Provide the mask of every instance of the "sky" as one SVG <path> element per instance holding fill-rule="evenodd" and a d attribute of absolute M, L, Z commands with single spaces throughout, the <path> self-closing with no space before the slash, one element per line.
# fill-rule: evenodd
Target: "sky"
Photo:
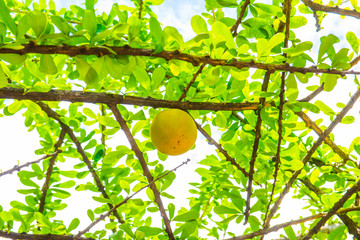
<path fill-rule="evenodd" d="M 11 168 L 15 165 L 24 163 L 38 159 L 40 156 L 34 154 L 34 149 L 39 148 L 38 137 L 36 131 L 28 132 L 24 125 L 24 120 L 19 113 L 11 117 L 4 117 L 0 119 L 0 132 L 3 136 L 0 140 L 2 155 L 0 169 L 5 170 Z M 199 0 L 165 0 L 164 5 L 152 7 L 154 11 L 158 16 L 159 22 L 163 23 L 163 27 L 168 26 L 175 26 L 183 36 L 185 40 L 191 39 L 195 34 L 192 30 L 190 23 L 191 17 L 204 11 L 204 2 Z M 204 158 L 206 154 L 215 153 L 214 147 L 207 144 L 205 139 L 200 134 L 196 143 L 199 149 L 206 149 L 206 151 L 191 151 L 178 157 L 169 157 L 169 160 L 164 163 L 166 169 L 172 169 L 188 158 L 192 159 L 190 164 L 184 166 L 177 171 L 177 177 L 169 192 L 173 193 L 177 192 L 176 197 L 178 202 L 176 210 L 179 210 L 181 205 L 188 206 L 186 198 L 190 196 L 188 192 L 183 192 L 179 193 L 178 189 L 182 189 L 189 182 L 197 180 L 197 174 L 187 174 L 197 167 L 196 161 Z M 358 36 L 360 36 L 360 26 L 353 24 L 353 18 L 340 19 L 338 16 L 330 15 L 326 18 L 322 25 L 325 29 L 315 34 L 315 21 L 309 14 L 308 17 L 309 25 L 295 31 L 302 40 L 314 41 L 315 47 L 311 54 L 316 56 L 318 47 L 315 42 L 319 37 L 330 33 L 345 36 L 346 32 L 351 30 Z M 58 214 L 59 218 L 68 220 L 67 226 L 73 217 L 86 216 L 87 207 L 83 207 L 84 199 L 92 201 L 87 193 L 74 191 L 70 198 L 71 202 L 64 200 L 68 204 L 68 208 Z M 24 197 L 15 191 L 24 187 L 17 180 L 16 174 L 4 176 L 0 182 L 0 189 L 7 194 L 1 197 L 0 202 L 4 209 L 10 209 L 9 202 L 15 198 L 22 202 Z M 354 85 L 351 80 L 339 80 L 338 88 L 342 88 L 343 94 L 334 97 L 332 93 L 323 93 L 317 98 L 334 107 L 337 102 L 341 101 L 346 103 L 348 99 L 348 93 L 355 91 Z M 359 129 L 354 129 L 354 125 L 344 125 L 342 124 L 335 129 L 336 143 L 345 146 L 349 146 L 351 141 L 354 137 L 359 135 Z M 286 209 L 281 209 L 281 218 L 274 220 L 273 224 L 299 218 L 299 216 L 306 216 L 310 214 L 300 209 L 294 212 Z M 125 4 L 130 1 L 121 1 L 99 0 L 100 4 L 96 4 L 97 12 L 108 11 L 114 2 L 121 4 Z M 283 206 L 298 206 L 302 204 L 298 200 L 294 200 L 287 196 L 284 201 Z M 67 0 L 60 1 L 56 0 L 56 5 L 60 7 L 71 4 L 80 4 L 84 1 L 75 0 L 71 1 Z M 87 217 L 82 221 L 78 230 L 81 230 L 90 223 Z M 358 110 L 353 110 L 352 113 L 356 118 L 356 123 L 359 123 L 359 114 Z M 277 233 L 267 235 L 265 239 L 272 239 L 279 235 L 280 231 Z M 303 97 L 309 93 L 303 89 Z M 356 103 L 354 109 L 359 109 L 359 103 Z M 119 135 L 118 140 L 123 136 Z M 70 166 L 62 165 L 65 168 Z M 73 201 L 73 199 L 78 199 L 78 201 Z"/>

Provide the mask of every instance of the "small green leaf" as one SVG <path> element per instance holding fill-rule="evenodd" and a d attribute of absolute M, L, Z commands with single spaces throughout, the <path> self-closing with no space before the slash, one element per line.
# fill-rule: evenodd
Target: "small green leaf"
<path fill-rule="evenodd" d="M 339 42 L 339 38 L 332 34 L 330 34 L 327 36 L 321 37 L 321 42 L 318 55 L 318 61 L 319 63 L 322 62 L 321 60 L 325 53 L 327 53 L 330 48 L 333 48 L 333 45 L 338 42 Z"/>
<path fill-rule="evenodd" d="M 30 12 L 26 15 L 27 17 L 27 21 L 30 26 L 34 31 L 35 33 L 37 38 L 42 35 L 46 28 L 48 21 L 47 15 L 44 13 L 39 11 L 33 10 L 35 11 Z"/>
<path fill-rule="evenodd" d="M 318 100 L 314 103 L 320 110 L 320 111 L 325 112 L 323 113 L 329 116 L 331 116 L 335 115 L 335 112 L 329 107 L 324 103 L 322 101 Z"/>
<path fill-rule="evenodd" d="M 0 88 L 6 87 L 8 84 L 8 79 L 3 70 L 1 64 L 0 67 Z"/>
<path fill-rule="evenodd" d="M 321 83 L 324 83 L 324 90 L 329 92 L 333 90 L 337 83 L 338 76 L 334 74 L 322 74 L 320 80 Z"/>
<path fill-rule="evenodd" d="M 285 226 L 284 230 L 287 235 L 289 239 L 290 240 L 297 240 L 296 234 L 295 233 L 292 227 L 290 226 L 286 227 Z"/>
<path fill-rule="evenodd" d="M 354 122 L 355 120 L 356 119 L 352 116 L 345 116 L 341 121 L 342 124 L 350 124 Z"/>
<path fill-rule="evenodd" d="M 200 215 L 198 211 L 191 210 L 187 212 L 176 216 L 173 220 L 174 221 L 185 222 L 199 218 Z"/>
<path fill-rule="evenodd" d="M 121 146 L 121 150 L 119 145 L 117 148 L 117 151 L 114 151 L 107 153 L 103 159 L 103 163 L 105 164 L 109 164 L 113 165 L 117 163 L 121 157 L 125 156 L 125 155 L 130 153 L 131 151 L 130 149 L 125 146 Z"/>
<path fill-rule="evenodd" d="M 0 12 L 1 12 L 0 16 L 0 20 L 5 23 L 10 30 L 12 34 L 16 35 L 17 30 L 16 29 L 16 25 L 14 19 L 11 17 L 10 12 L 4 1 L 5 0 L 0 0 Z"/>
<path fill-rule="evenodd" d="M 90 209 L 88 209 L 87 212 L 87 214 L 91 221 L 93 222 L 95 218 L 94 212 Z"/>
<path fill-rule="evenodd" d="M 165 77 L 166 73 L 164 69 L 165 68 L 159 67 L 155 69 L 152 74 L 151 84 L 152 86 L 152 90 L 155 90 L 162 82 Z"/>
<path fill-rule="evenodd" d="M 136 66 L 133 71 L 133 73 L 136 79 L 140 84 L 142 86 L 147 90 L 150 90 L 150 80 L 149 76 L 145 70 L 145 69 L 138 66 Z"/>
<path fill-rule="evenodd" d="M 222 205 L 219 205 L 214 208 L 214 212 L 218 214 L 236 214 L 240 213 L 239 210 L 227 207 Z"/>
<path fill-rule="evenodd" d="M 89 10 L 85 10 L 82 23 L 84 28 L 85 29 L 87 30 L 91 37 L 93 37 L 96 35 L 97 27 L 96 17 L 94 11 Z"/>
<path fill-rule="evenodd" d="M 69 233 L 74 230 L 79 226 L 80 222 L 81 221 L 77 218 L 74 218 L 71 222 L 67 230 L 68 234 Z"/>
<path fill-rule="evenodd" d="M 200 16 L 198 15 L 196 15 L 192 17 L 191 21 L 191 25 L 193 29 L 193 31 L 197 34 L 205 33 L 208 32 L 206 21 Z"/>
<path fill-rule="evenodd" d="M 60 16 L 56 16 L 52 15 L 51 18 L 52 21 L 57 28 L 63 33 L 68 36 L 70 32 L 70 27 L 68 23 L 61 17 Z"/>
<path fill-rule="evenodd" d="M 171 220 L 174 216 L 175 210 L 175 205 L 173 203 L 169 203 L 168 208 L 169 213 L 169 217 Z"/>
<path fill-rule="evenodd" d="M 195 232 L 198 227 L 198 223 L 196 221 L 192 221 L 190 222 L 186 222 L 183 227 L 181 234 L 181 239 L 185 239 L 189 237 L 193 232 Z"/>
<path fill-rule="evenodd" d="M 104 116 L 100 116 L 98 119 L 99 123 L 102 125 L 110 127 L 120 128 L 120 124 L 114 119 L 111 117 Z"/>
<path fill-rule="evenodd" d="M 354 51 L 354 52 L 358 54 L 359 46 L 358 39 L 354 32 L 349 31 L 346 35 L 346 38 L 349 43 Z"/>
<path fill-rule="evenodd" d="M 17 65 L 22 64 L 23 64 L 26 59 L 27 55 L 26 54 L 22 55 L 16 54 L 0 54 L 0 59 L 1 59 L 11 64 Z"/>
<path fill-rule="evenodd" d="M 40 62 L 39 71 L 40 71 L 46 74 L 55 74 L 59 71 L 58 70 L 55 64 L 51 55 L 47 54 L 42 54 L 40 57 Z"/>

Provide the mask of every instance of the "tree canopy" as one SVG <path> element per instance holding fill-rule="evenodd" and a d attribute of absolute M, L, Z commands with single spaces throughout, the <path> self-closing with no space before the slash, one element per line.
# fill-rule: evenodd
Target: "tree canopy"
<path fill-rule="evenodd" d="M 54 0 L 0 0 L 0 118 L 23 117 L 25 128 L 38 134 L 41 147 L 33 150 L 40 158 L 8 170 L 1 167 L 0 181 L 7 181 L 8 174 L 16 174 L 24 188 L 16 190 L 24 197 L 10 202 L 11 208 L 0 207 L 0 237 L 15 239 L 230 239 L 264 239 L 269 233 L 284 229 L 281 239 L 360 239 L 360 188 L 359 171 L 360 137 L 351 138 L 347 146 L 336 145 L 334 130 L 350 123 L 357 132 L 356 118 L 348 114 L 360 97 L 358 83 L 359 41 L 355 32 L 349 31 L 344 34 L 326 33 L 323 25 L 331 15 L 339 15 L 341 20 L 352 18 L 355 25 L 360 17 L 357 0 L 346 1 L 278 0 L 268 1 L 246 0 L 204 0 L 205 11 L 193 16 L 188 27 L 193 29 L 194 37 L 187 39 L 174 27 L 160 22 L 154 11 L 165 0 L 133 0 L 127 5 L 115 2 L 107 12 L 97 11 L 101 1 L 87 0 L 59 9 Z M 206 141 L 217 150 L 211 150 L 195 145 L 186 156 L 196 153 L 196 158 L 177 157 L 180 161 L 167 170 L 168 162 L 175 159 L 157 151 L 150 140 L 150 123 L 161 109 L 177 108 L 188 112 L 195 121 L 199 134 L 198 141 Z M 69 216 L 66 220 L 57 216 L 72 201 L 82 201 L 88 216 Z M 296 216 L 296 206 L 283 205 L 283 199 L 291 192 L 293 198 L 302 199 L 309 216 Z M 172 189 L 179 176 L 197 175 L 200 181 L 183 184 L 180 189 Z M 280 208 L 294 212 L 294 219 L 274 224 Z M 95 209 L 86 199 L 74 199 L 73 191 L 87 191 L 96 203 Z M 341 96 L 348 100 L 332 105 L 318 98 L 328 92 L 336 99 Z M 298 30 L 311 25 L 313 41 L 304 40 Z M 179 204 L 175 197 L 185 191 L 191 194 L 188 202 Z M 197 163 L 191 171 L 181 171 L 189 161 Z M 341 84 L 352 81 L 352 89 L 345 90 Z M 79 223 L 88 222 L 88 227 L 80 228 Z M 64 162 L 72 169 L 62 169 Z"/>

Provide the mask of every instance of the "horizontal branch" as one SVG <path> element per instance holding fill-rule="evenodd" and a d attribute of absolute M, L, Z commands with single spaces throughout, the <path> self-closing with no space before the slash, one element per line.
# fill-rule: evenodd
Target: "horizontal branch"
<path fill-rule="evenodd" d="M 320 213 L 318 214 L 299 219 L 282 223 L 266 229 L 262 229 L 258 231 L 244 235 L 231 238 L 227 239 L 228 240 L 240 240 L 251 239 L 257 236 L 264 235 L 269 234 L 267 233 L 275 232 L 283 228 L 294 225 L 317 219 L 325 216 L 328 213 Z M 338 210 L 335 214 L 343 214 L 354 211 L 360 211 L 360 207 L 349 207 L 351 208 L 346 208 Z"/>
<path fill-rule="evenodd" d="M 168 61 L 174 59 L 188 62 L 195 66 L 202 64 L 208 64 L 214 66 L 223 66 L 234 67 L 240 69 L 247 68 L 251 68 L 267 70 L 272 72 L 275 71 L 298 72 L 305 74 L 306 73 L 319 73 L 338 74 L 342 76 L 349 74 L 360 74 L 360 72 L 352 71 L 344 71 L 332 69 L 319 69 L 315 67 L 305 68 L 291 66 L 288 64 L 270 64 L 251 61 L 242 61 L 235 59 L 228 60 L 226 59 L 215 59 L 208 56 L 195 56 L 190 54 L 182 53 L 178 51 L 163 51 L 156 53 L 153 49 L 133 48 L 126 46 L 119 47 L 113 46 L 100 46 L 96 47 L 80 46 L 58 45 L 37 45 L 32 42 L 28 44 L 22 44 L 23 48 L 19 49 L 5 48 L 6 47 L 0 48 L 0 54 L 18 54 L 22 55 L 31 53 L 44 54 L 62 54 L 70 56 L 93 55 L 100 57 L 106 55 L 121 55 L 142 56 L 162 58 Z"/>
<path fill-rule="evenodd" d="M 47 158 L 51 157 L 56 156 L 63 151 L 61 150 L 56 150 L 54 153 L 46 155 L 40 158 L 40 159 L 25 163 L 26 164 L 20 165 L 15 165 L 13 168 L 6 171 L 0 173 L 0 177 L 5 176 L 3 175 L 11 174 L 16 171 L 20 171 L 22 168 L 27 167 L 33 164 L 39 163 L 40 162 Z"/>
<path fill-rule="evenodd" d="M 255 110 L 258 106 L 258 103 L 245 102 L 243 103 L 230 103 L 208 102 L 190 102 L 186 101 L 182 102 L 158 99 L 122 95 L 118 94 L 114 94 L 91 92 L 60 90 L 52 90 L 48 92 L 26 92 L 22 89 L 10 88 L 0 88 L 0 98 L 11 99 L 41 101 L 57 101 L 80 102 L 90 103 L 115 104 L 133 105 L 142 106 L 150 106 L 156 108 L 177 108 L 187 110 L 197 110 L 230 111 Z"/>
<path fill-rule="evenodd" d="M 91 238 L 86 238 L 78 237 L 80 238 L 75 238 L 75 236 L 69 235 L 65 235 L 45 234 L 37 234 L 17 233 L 4 231 L 0 231 L 0 237 L 11 239 L 17 239 L 38 240 L 84 240 L 95 240 Z"/>
<path fill-rule="evenodd" d="M 360 19 L 360 12 L 359 12 L 355 10 L 349 10 L 340 8 L 336 6 L 337 7 L 333 7 L 320 4 L 314 2 L 310 0 L 302 0 L 303 3 L 314 11 L 314 12 L 319 11 L 332 13 L 341 15 L 345 16 L 349 16 Z"/>

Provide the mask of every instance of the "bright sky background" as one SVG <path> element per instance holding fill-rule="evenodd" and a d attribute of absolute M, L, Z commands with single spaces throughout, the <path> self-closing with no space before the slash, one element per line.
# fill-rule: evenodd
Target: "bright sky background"
<path fill-rule="evenodd" d="M 4 171 L 16 165 L 35 160 L 41 157 L 34 154 L 34 150 L 39 147 L 37 131 L 28 132 L 24 125 L 24 118 L 18 113 L 11 117 L 4 117 L 0 119 L 0 132 L 4 136 L 0 138 L 0 143 L 2 154 L 0 169 Z M 186 191 L 179 191 L 179 189 L 187 190 L 189 182 L 199 179 L 194 170 L 197 166 L 196 162 L 203 158 L 208 154 L 215 154 L 214 147 L 207 144 L 205 139 L 199 134 L 197 142 L 197 151 L 191 151 L 183 155 L 176 157 L 169 157 L 164 164 L 166 169 L 172 169 L 188 158 L 192 160 L 190 164 L 184 166 L 176 172 L 177 177 L 168 192 L 176 197 L 176 212 L 183 206 L 188 207 L 188 200 L 185 199 L 191 195 Z M 195 0 L 165 0 L 164 4 L 160 6 L 154 6 L 153 9 L 158 16 L 159 21 L 165 26 L 175 26 L 183 36 L 186 41 L 194 36 L 190 23 L 191 17 L 204 11 L 204 1 Z M 351 30 L 358 36 L 360 36 L 360 24 L 354 24 L 354 19 L 350 18 L 342 19 L 335 15 L 330 14 L 325 20 L 322 25 L 325 29 L 315 34 L 315 22 L 311 15 L 307 15 L 309 24 L 307 26 L 297 30 L 296 33 L 302 40 L 314 41 L 315 47 L 311 55 L 316 55 L 318 50 L 317 40 L 320 36 L 332 33 L 338 36 L 345 36 L 346 32 Z M 91 207 L 92 200 L 87 192 L 78 192 L 74 191 L 69 199 L 62 200 L 69 205 L 65 210 L 58 212 L 57 217 L 63 219 L 67 226 L 74 217 L 80 218 L 81 222 L 80 226 L 77 230 L 81 230 L 90 223 L 86 213 L 87 209 Z M 10 206 L 10 201 L 16 199 L 22 202 L 24 201 L 24 195 L 18 194 L 17 189 L 25 188 L 19 181 L 16 174 L 4 176 L 0 180 L 0 187 L 3 193 L 0 199 L 0 204 L 5 210 L 9 210 Z M 343 89 L 343 94 L 334 96 L 334 93 L 322 93 L 318 99 L 319 99 L 333 107 L 339 101 L 346 103 L 348 99 L 348 93 L 352 93 L 356 90 L 350 77 L 349 80 L 339 80 L 337 87 Z M 294 206 L 301 206 L 301 204 L 287 196 L 281 206 L 290 206 L 286 209 L 282 208 L 279 212 L 281 213 L 281 217 L 273 221 L 272 224 L 288 221 L 292 219 L 297 219 L 301 216 L 311 215 L 299 208 L 295 211 Z M 349 125 L 340 124 L 334 131 L 336 137 L 335 142 L 340 145 L 349 146 L 353 138 L 360 135 L 360 128 L 354 128 L 355 124 Z M 121 1 L 99 0 L 102 3 L 95 5 L 99 12 L 108 11 L 114 2 L 121 4 L 125 4 L 130 1 Z M 68 6 L 70 4 L 80 4 L 85 1 L 74 0 L 72 1 L 66 0 L 60 1 L 56 1 L 57 8 Z M 352 110 L 352 115 L 356 117 L 356 123 L 359 123 L 359 110 Z M 278 233 L 266 235 L 265 239 L 272 239 L 279 235 L 280 231 Z M 73 163 L 69 166 L 59 164 L 57 165 L 70 169 Z M 357 103 L 353 109 L 359 109 L 359 103 Z M 304 90 L 302 96 L 309 94 Z M 119 131 L 118 135 L 117 139 L 122 138 Z M 93 181 L 90 179 L 85 179 L 85 181 Z M 318 81 L 313 84 L 319 84 Z"/>

